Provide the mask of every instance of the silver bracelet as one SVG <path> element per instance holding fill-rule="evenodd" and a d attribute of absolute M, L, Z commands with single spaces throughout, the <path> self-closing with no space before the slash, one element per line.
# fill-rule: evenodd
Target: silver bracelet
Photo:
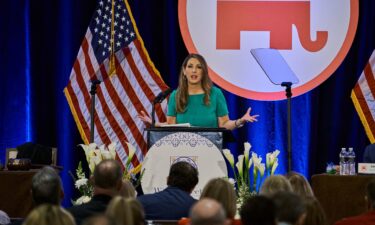
<path fill-rule="evenodd" d="M 237 121 L 240 119 L 236 119 L 238 120 L 235 120 L 235 124 L 236 128 L 239 128 L 243 126 L 244 124 L 237 125 Z"/>

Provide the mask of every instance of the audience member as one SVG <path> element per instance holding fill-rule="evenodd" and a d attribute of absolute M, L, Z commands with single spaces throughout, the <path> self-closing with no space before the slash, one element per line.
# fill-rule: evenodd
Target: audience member
<path fill-rule="evenodd" d="M 368 183 L 367 188 L 365 199 L 367 203 L 367 205 L 368 211 L 365 213 L 358 216 L 351 217 L 343 219 L 335 223 L 335 225 L 371 225 L 375 224 L 375 179 L 373 180 L 372 180 Z"/>
<path fill-rule="evenodd" d="M 265 196 L 260 195 L 251 197 L 244 202 L 240 210 L 240 214 L 242 223 L 242 225 L 275 225 L 277 224 L 276 217 L 276 208 L 274 202 L 269 198 Z"/>
<path fill-rule="evenodd" d="M 119 195 L 126 198 L 135 198 L 136 196 L 136 191 L 132 183 L 128 180 L 123 180 L 122 183 L 122 187 L 121 187 Z"/>
<path fill-rule="evenodd" d="M 143 208 L 139 201 L 134 198 L 126 198 L 118 196 L 112 199 L 108 206 L 106 211 L 106 215 L 118 224 L 144 225 L 145 221 L 145 217 Z"/>
<path fill-rule="evenodd" d="M 224 225 L 229 223 L 229 220 L 226 219 L 225 211 L 221 204 L 219 203 L 215 200 L 207 198 L 202 198 L 204 199 L 199 200 L 192 208 L 190 212 L 191 224 L 192 225 Z"/>
<path fill-rule="evenodd" d="M 89 217 L 90 218 L 85 219 L 85 221 L 83 221 L 82 225 L 121 225 L 123 224 L 118 224 L 113 220 L 106 215 L 104 214 L 97 214 L 97 215 Z"/>
<path fill-rule="evenodd" d="M 92 216 L 86 219 L 83 223 L 83 225 L 119 225 L 121 224 L 117 224 L 106 215 L 104 214 L 99 214 Z"/>
<path fill-rule="evenodd" d="M 171 166 L 167 180 L 168 187 L 162 191 L 152 194 L 148 194 L 140 196 L 138 198 L 144 208 L 147 220 L 177 220 L 183 217 L 187 217 L 191 206 L 197 201 L 191 197 L 191 193 L 198 182 L 198 172 L 196 168 L 186 162 L 177 162 Z"/>
<path fill-rule="evenodd" d="M 292 187 L 290 183 L 284 176 L 280 175 L 273 175 L 268 177 L 267 177 L 260 189 L 260 193 L 261 195 L 265 195 L 269 197 L 278 192 L 283 191 L 291 192 L 292 191 Z"/>
<path fill-rule="evenodd" d="M 56 205 L 60 205 L 64 195 L 62 184 L 62 182 L 56 170 L 49 166 L 44 167 L 35 174 L 32 179 L 31 189 L 32 195 L 32 199 L 35 206 L 39 206 L 39 205 L 47 203 Z"/>
<path fill-rule="evenodd" d="M 227 181 L 226 179 L 220 178 L 216 178 L 211 180 L 205 185 L 200 198 L 210 198 L 215 200 L 219 202 L 223 207 L 226 213 L 227 218 L 232 219 L 235 217 L 236 211 L 236 193 L 232 184 Z"/>
<path fill-rule="evenodd" d="M 5 225 L 10 223 L 10 219 L 9 217 L 4 211 L 0 210 L 0 225 Z"/>
<path fill-rule="evenodd" d="M 279 225 L 287 225 L 285 224 L 292 225 L 302 225 L 304 221 L 304 219 L 306 215 L 306 209 L 302 198 L 298 195 L 291 192 L 290 192 L 283 191 L 275 193 L 272 197 L 274 201 L 276 208 L 276 217 Z"/>
<path fill-rule="evenodd" d="M 46 203 L 56 205 L 60 205 L 62 200 L 64 197 L 64 193 L 61 179 L 55 169 L 49 166 L 46 166 L 41 169 L 33 176 L 31 184 L 31 191 L 32 199 L 34 207 L 41 205 Z M 23 219 L 18 219 L 12 221 L 11 225 L 19 225 L 23 223 Z"/>
<path fill-rule="evenodd" d="M 304 204 L 306 208 L 306 216 L 303 224 L 306 225 L 328 225 L 328 222 L 325 213 L 318 200 L 314 197 L 310 196 L 311 197 L 306 197 L 304 200 Z"/>
<path fill-rule="evenodd" d="M 363 162 L 366 163 L 375 163 L 375 144 L 373 143 L 374 144 L 367 145 L 364 151 L 363 158 Z"/>
<path fill-rule="evenodd" d="M 122 170 L 119 164 L 116 160 L 103 160 L 95 167 L 92 179 L 93 184 L 94 188 L 93 197 L 89 202 L 81 205 L 77 205 L 67 209 L 71 212 L 75 219 L 77 224 L 79 225 L 87 218 L 96 214 L 104 213 L 112 197 L 118 195 L 120 190 L 122 186 Z"/>
<path fill-rule="evenodd" d="M 61 207 L 56 205 L 48 204 L 43 204 L 32 210 L 25 220 L 23 224 L 24 225 L 52 225 L 50 224 L 57 225 L 75 225 L 75 222 L 71 214 Z"/>
<path fill-rule="evenodd" d="M 289 181 L 291 185 L 293 193 L 295 193 L 299 195 L 304 198 L 305 197 L 310 197 L 314 196 L 313 190 L 312 189 L 309 183 L 305 177 L 301 174 L 292 171 L 287 174 L 286 177 Z"/>

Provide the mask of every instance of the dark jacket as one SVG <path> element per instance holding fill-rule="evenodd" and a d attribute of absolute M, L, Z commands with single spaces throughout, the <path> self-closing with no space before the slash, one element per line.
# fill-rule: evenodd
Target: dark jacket
<path fill-rule="evenodd" d="M 77 225 L 80 225 L 85 219 L 90 217 L 94 215 L 104 213 L 112 197 L 107 195 L 94 195 L 92 199 L 87 203 L 81 205 L 77 205 L 67 209 L 73 216 L 75 219 Z"/>
<path fill-rule="evenodd" d="M 189 193 L 180 189 L 176 187 L 168 187 L 162 191 L 152 194 L 148 194 L 140 196 L 137 199 L 140 201 L 144 208 L 146 216 L 146 220 L 177 220 L 183 217 L 188 217 L 189 211 L 191 207 L 196 201 Z"/>

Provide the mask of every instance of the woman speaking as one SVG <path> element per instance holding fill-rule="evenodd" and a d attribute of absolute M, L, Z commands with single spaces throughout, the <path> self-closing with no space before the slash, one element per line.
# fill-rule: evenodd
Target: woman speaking
<path fill-rule="evenodd" d="M 257 121 L 258 115 L 250 115 L 251 109 L 250 107 L 242 117 L 235 120 L 230 120 L 228 114 L 228 110 L 225 98 L 221 90 L 213 85 L 211 80 L 208 75 L 208 68 L 205 60 L 200 54 L 189 54 L 183 62 L 179 76 L 179 84 L 177 89 L 172 92 L 168 102 L 167 120 L 166 124 L 171 124 L 190 123 L 191 126 L 202 127 L 222 127 L 231 130 L 241 127 L 247 122 L 252 122 Z M 151 118 L 142 110 L 139 118 L 146 123 L 151 124 Z M 162 124 L 157 122 L 156 126 L 160 126 Z"/>

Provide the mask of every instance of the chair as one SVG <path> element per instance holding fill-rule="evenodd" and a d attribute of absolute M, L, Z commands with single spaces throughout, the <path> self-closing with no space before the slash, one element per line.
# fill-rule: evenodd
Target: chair
<path fill-rule="evenodd" d="M 7 148 L 6 151 L 6 157 L 5 166 L 9 165 L 8 164 L 9 159 L 13 159 L 17 158 L 18 153 L 18 149 L 16 148 Z M 51 164 L 52 166 L 56 166 L 57 164 L 57 148 L 53 147 L 52 146 Z"/>

